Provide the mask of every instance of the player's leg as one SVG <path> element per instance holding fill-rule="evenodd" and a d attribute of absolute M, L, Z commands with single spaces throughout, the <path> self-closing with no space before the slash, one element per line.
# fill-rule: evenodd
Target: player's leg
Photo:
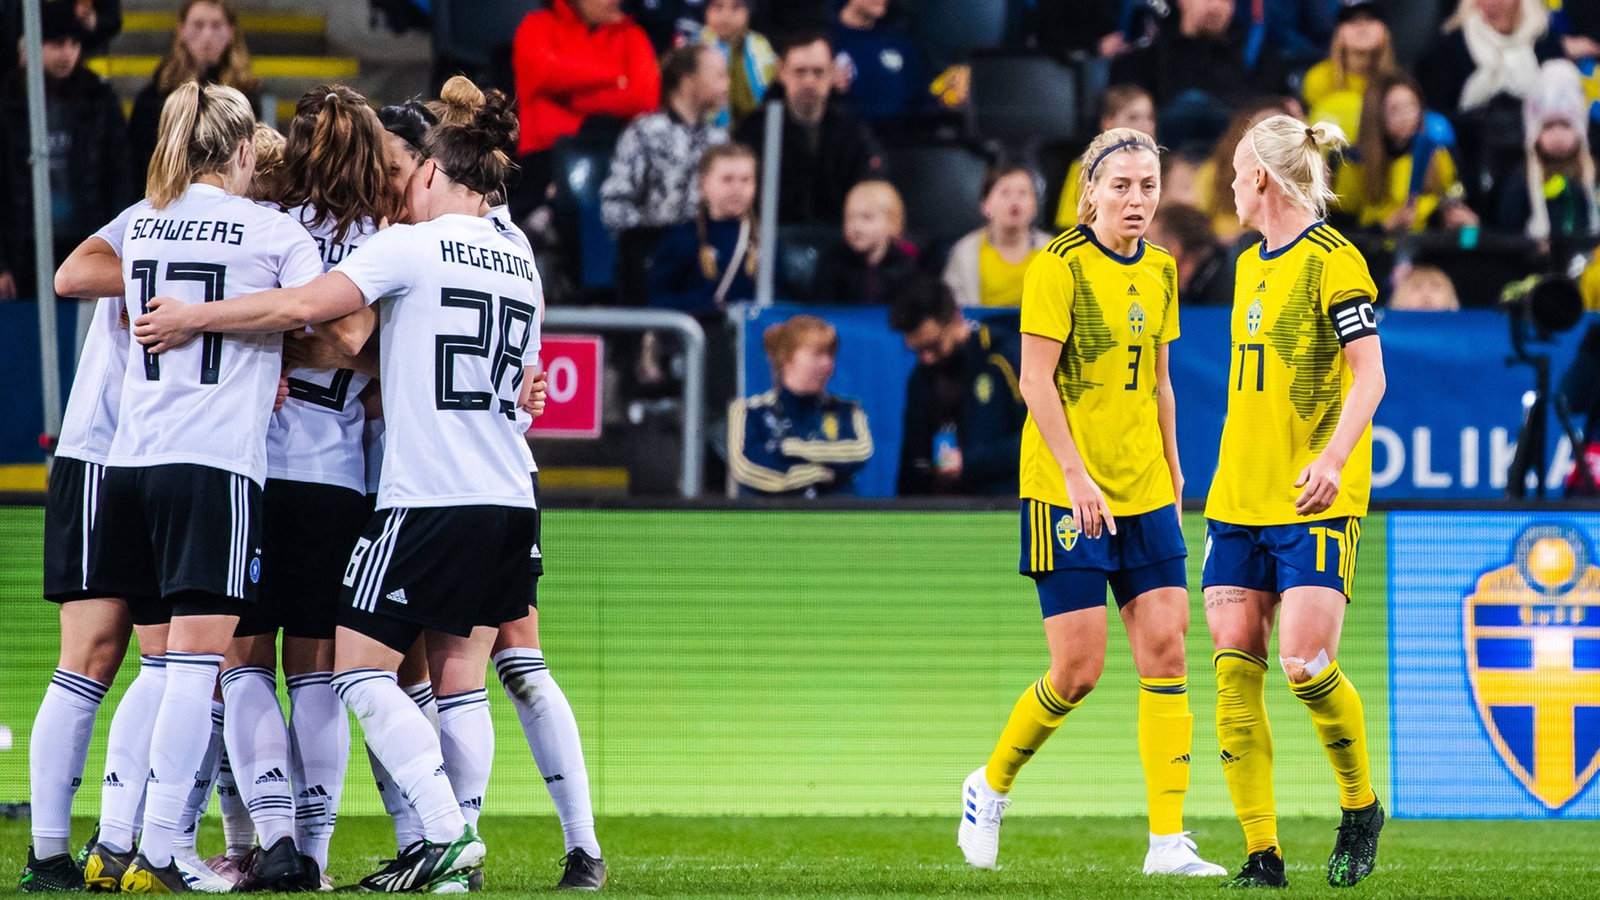
<path fill-rule="evenodd" d="M 1189 785 L 1193 719 L 1188 702 L 1185 642 L 1189 621 L 1189 602 L 1183 556 L 1174 556 L 1114 573 L 1111 579 L 1139 677 L 1139 750 L 1147 787 L 1150 845 L 1144 864 L 1145 874 L 1222 875 L 1226 870 L 1199 857 L 1196 846 L 1183 829 L 1183 803 Z M 1121 526 L 1128 543 L 1145 544 L 1138 532 L 1158 531 L 1182 548 L 1175 510 L 1168 509 L 1124 519 Z"/>
<path fill-rule="evenodd" d="M 402 793 L 398 785 L 372 750 L 370 745 L 366 745 L 369 763 L 382 804 L 392 820 L 396 838 L 396 859 L 412 844 L 425 838 L 420 818 L 415 809 Z M 398 669 L 397 682 L 415 702 L 418 696 L 413 693 L 413 687 L 425 687 L 426 705 L 417 704 L 437 735 L 437 708 L 433 698 L 430 676 L 428 675 L 425 637 L 419 636 L 407 651 Z"/>
<path fill-rule="evenodd" d="M 216 893 L 230 892 L 240 879 L 214 871 L 199 854 L 197 843 L 200 822 L 209 804 L 211 794 L 219 773 L 224 744 L 223 731 L 223 705 L 215 694 L 212 701 L 211 729 L 207 737 L 206 750 L 190 791 L 173 849 L 173 859 L 190 887 L 197 892 Z M 253 843 L 254 837 L 253 825 L 247 825 Z"/>
<path fill-rule="evenodd" d="M 1329 859 L 1327 879 L 1335 887 L 1353 886 L 1372 872 L 1375 865 L 1378 837 L 1386 817 L 1372 786 L 1364 710 L 1359 694 L 1339 665 L 1338 652 L 1359 535 L 1359 521 L 1352 518 L 1278 529 L 1279 580 L 1283 598 L 1280 628 L 1280 660 L 1294 695 L 1306 706 L 1339 783 L 1342 820 L 1336 845 Z"/>
<path fill-rule="evenodd" d="M 497 633 L 495 626 L 474 626 L 466 639 L 443 633 L 430 633 L 427 637 L 429 664 L 435 682 L 439 716 L 439 741 L 445 768 L 462 814 L 467 823 L 477 828 L 494 758 L 494 729 L 486 692 L 486 664 Z"/>
<path fill-rule="evenodd" d="M 261 602 L 245 613 L 227 652 L 220 681 L 224 702 L 224 739 L 236 785 L 244 801 L 261 845 L 240 885 L 246 890 L 287 888 L 309 883 L 295 836 L 295 804 L 290 769 L 288 728 L 277 692 L 277 659 L 278 611 Z"/>
<path fill-rule="evenodd" d="M 64 601 L 60 606 L 61 654 L 34 722 L 30 738 L 31 847 L 18 887 L 25 891 L 83 890 L 85 881 L 70 851 L 71 804 L 81 782 L 96 713 L 126 651 L 132 625 L 127 606 L 122 600 L 86 599 Z"/>
<path fill-rule="evenodd" d="M 1212 521 L 1208 523 L 1203 581 L 1206 616 L 1214 647 L 1213 661 L 1217 680 L 1217 732 L 1224 776 L 1246 839 L 1247 861 L 1233 882 L 1243 886 L 1280 886 L 1286 883 L 1277 833 L 1273 776 L 1273 743 L 1264 700 L 1267 649 L 1277 610 L 1275 572 L 1271 556 L 1257 544 L 1255 530 Z"/>

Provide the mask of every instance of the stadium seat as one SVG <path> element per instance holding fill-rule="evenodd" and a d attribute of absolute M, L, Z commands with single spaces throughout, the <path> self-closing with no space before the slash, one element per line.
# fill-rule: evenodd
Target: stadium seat
<path fill-rule="evenodd" d="M 830 225 L 807 224 L 783 226 L 778 231 L 777 292 L 780 297 L 793 301 L 806 301 L 816 299 L 817 268 L 822 254 L 834 243 L 840 240 L 840 229 Z"/>
<path fill-rule="evenodd" d="M 1013 146 L 1026 146 L 1045 140 L 1077 137 L 1079 121 L 1079 77 L 1076 70 L 1047 55 L 996 51 L 973 52 L 969 110 L 972 133 L 981 141 L 994 141 Z"/>
<path fill-rule="evenodd" d="M 986 156 L 965 144 L 955 142 L 887 148 L 885 154 L 890 179 L 902 196 L 906 209 L 906 228 L 911 237 L 925 247 L 945 244 L 982 224 L 981 205 L 982 184 L 987 166 Z"/>
<path fill-rule="evenodd" d="M 447 66 L 469 67 L 480 71 L 489 68 L 496 47 L 508 46 L 518 26 L 527 13 L 542 8 L 542 0 L 433 0 L 432 8 L 435 56 Z"/>
<path fill-rule="evenodd" d="M 912 34 L 928 59 L 931 71 L 938 72 L 949 66 L 966 62 L 971 51 L 1001 47 L 1007 35 L 1011 0 L 919 0 L 911 10 Z"/>
<path fill-rule="evenodd" d="M 616 243 L 600 219 L 600 188 L 608 174 L 615 143 L 613 138 L 581 136 L 559 140 L 553 147 L 553 181 L 555 192 L 552 203 L 558 222 L 558 232 L 565 236 L 576 236 L 578 266 L 576 273 L 581 287 L 590 290 L 606 290 L 613 287 L 615 278 Z"/>

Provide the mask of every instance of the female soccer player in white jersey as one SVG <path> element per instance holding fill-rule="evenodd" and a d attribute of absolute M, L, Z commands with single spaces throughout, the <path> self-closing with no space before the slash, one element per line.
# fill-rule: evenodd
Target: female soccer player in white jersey
<path fill-rule="evenodd" d="M 235 778 L 259 819 L 251 789 L 258 783 L 274 787 L 272 815 L 292 822 L 298 849 L 317 863 L 308 883 L 327 868 L 329 843 L 342 791 L 349 752 L 348 717 L 331 686 L 334 629 L 345 563 L 372 511 L 365 498 L 364 411 L 359 395 L 370 378 L 356 370 L 295 367 L 288 372 L 288 396 L 267 430 L 267 479 L 263 493 L 264 543 L 260 602 L 242 616 L 222 676 L 228 751 Z M 305 226 L 318 247 L 324 270 L 330 269 L 377 231 L 398 205 L 385 177 L 384 131 L 363 96 L 344 86 L 325 86 L 306 91 L 289 126 L 285 149 L 285 192 L 277 201 L 289 216 Z M 272 726 L 281 716 L 275 681 L 279 629 L 291 712 L 286 731 Z"/>
<path fill-rule="evenodd" d="M 524 616 L 505 622 L 485 622 L 501 626 L 491 655 L 506 694 L 512 702 L 538 768 L 557 811 L 564 837 L 563 875 L 557 887 L 569 889 L 600 889 L 606 881 L 606 869 L 595 830 L 586 766 L 578 728 L 569 701 L 550 672 L 539 643 L 537 598 Z M 448 770 L 470 820 L 477 812 L 471 800 L 478 799 L 487 783 L 493 747 L 484 683 L 473 686 L 453 684 L 439 688 L 441 730 Z M 455 75 L 442 86 L 440 100 L 428 106 L 444 124 L 467 122 L 483 106 L 484 94 L 467 78 Z M 532 256 L 526 236 L 512 224 L 501 190 L 489 198 L 488 217 L 502 236 Z M 542 549 L 539 544 L 540 510 L 535 510 L 535 550 L 532 561 L 535 584 L 543 572 Z M 523 412 L 512 423 L 522 445 L 532 419 Z M 526 457 L 538 501 L 537 466 L 530 449 Z"/>
<path fill-rule="evenodd" d="M 254 602 L 261 573 L 260 490 L 266 475 L 266 432 L 279 379 L 281 336 L 212 334 L 169 356 L 131 351 L 124 372 L 116 433 L 109 453 L 89 560 L 91 579 L 117 595 L 158 598 L 171 607 L 166 684 L 154 722 L 140 851 L 130 860 L 102 841 L 88 863 L 105 880 L 117 875 L 124 891 L 145 892 L 187 889 L 171 855 L 173 839 L 208 743 L 195 737 L 208 733 L 218 670 L 244 605 Z M 298 222 L 241 197 L 254 172 L 253 115 L 245 97 L 231 88 L 189 84 L 173 92 L 164 107 L 145 200 L 130 211 L 120 248 L 129 309 L 145 309 L 157 294 L 179 295 L 200 302 L 219 300 L 230 293 L 306 284 L 322 271 L 315 244 Z M 289 821 L 281 834 L 265 833 L 272 865 L 259 870 L 268 884 L 297 885 L 301 867 Z"/>
<path fill-rule="evenodd" d="M 1189 608 L 1179 510 L 1183 480 L 1176 444 L 1174 400 L 1168 372 L 1170 345 L 1179 335 L 1178 270 L 1171 254 L 1143 240 L 1160 199 L 1160 150 L 1148 133 L 1121 127 L 1101 133 L 1083 153 L 1078 226 L 1055 239 L 1027 269 L 1022 302 L 1022 393 L 1030 409 L 1021 444 L 1021 571 L 1035 582 L 1050 654 L 1049 672 L 1022 691 L 987 763 L 965 780 L 958 843 L 970 865 L 995 867 L 999 826 L 1015 777 L 1097 684 L 1106 662 L 1108 585 L 1125 626 L 1139 678 L 1138 747 L 1147 787 L 1149 837 L 1145 874 L 1221 875 L 1225 870 L 1200 858 L 1183 828 L 1183 804 L 1189 783 L 1192 736 L 1184 652 Z"/>
<path fill-rule="evenodd" d="M 377 513 L 353 552 L 346 571 L 336 646 L 334 686 L 360 723 L 368 743 L 418 811 L 427 836 L 391 866 L 361 882 L 368 889 L 388 892 L 421 890 L 481 864 L 485 847 L 461 813 L 432 726 L 396 683 L 395 672 L 407 649 L 426 631 L 431 670 L 446 679 L 458 668 L 484 670 L 496 631 L 479 623 L 509 621 L 524 614 L 532 599 L 533 495 L 518 437 L 507 427 L 533 379 L 522 363 L 538 350 L 538 298 L 533 261 L 502 238 L 485 218 L 485 198 L 502 184 L 510 160 L 500 149 L 517 125 L 508 97 L 492 91 L 471 125 L 440 126 L 428 134 L 408 198 L 414 225 L 396 226 L 375 235 L 327 274 L 305 287 L 203 305 L 162 299 L 135 324 L 135 337 L 152 352 L 181 351 L 198 334 L 210 331 L 272 332 L 328 320 L 376 303 L 380 322 L 380 373 L 385 395 L 386 439 Z"/>
<path fill-rule="evenodd" d="M 1337 657 L 1371 479 L 1371 421 L 1387 384 L 1372 303 L 1377 290 L 1361 253 L 1321 219 L 1330 198 L 1325 155 L 1346 143 L 1337 125 L 1310 125 L 1280 114 L 1253 126 L 1234 150 L 1232 188 L 1240 221 L 1264 236 L 1238 259 L 1232 319 L 1227 411 L 1216 472 L 1208 498 L 1203 585 L 1217 676 L 1217 729 L 1224 774 L 1246 838 L 1248 859 L 1229 887 L 1283 887 L 1288 885 L 1276 830 L 1271 739 L 1263 697 L 1274 621 L 1278 624 L 1279 659 L 1292 692 L 1307 708 L 1338 782 L 1342 820 L 1325 876 L 1332 887 L 1352 886 L 1373 872 L 1384 812 L 1373 789 L 1362 702 Z"/>
<path fill-rule="evenodd" d="M 49 479 L 45 517 L 44 596 L 60 606 L 61 654 L 30 734 L 31 848 L 18 886 L 25 892 L 84 891 L 84 875 L 69 852 L 70 808 L 82 776 L 95 715 L 125 653 L 131 628 L 138 628 L 143 665 L 113 719 L 112 757 L 125 748 L 148 753 L 150 719 L 164 684 L 165 617 L 154 604 L 112 597 L 90 581 L 87 562 L 100 485 L 116 427 L 121 381 L 130 339 L 123 311 L 121 266 L 115 252 L 126 226 L 126 214 L 89 239 L 61 264 L 55 287 L 66 296 L 106 296 L 97 305 L 74 378 Z M 114 811 L 127 831 L 124 846 L 130 845 L 137 800 Z M 119 798 L 129 794 L 120 774 L 109 772 L 105 785 L 116 781 Z"/>

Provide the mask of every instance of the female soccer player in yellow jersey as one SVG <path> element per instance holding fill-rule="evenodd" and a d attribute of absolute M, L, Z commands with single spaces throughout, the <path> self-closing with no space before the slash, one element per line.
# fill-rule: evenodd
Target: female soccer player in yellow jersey
<path fill-rule="evenodd" d="M 1026 689 L 1014 707 L 988 763 L 965 779 L 958 843 L 970 865 L 994 868 L 1001 820 L 1017 772 L 1093 688 L 1103 671 L 1107 637 L 1106 594 L 1109 584 L 1123 618 L 1140 678 L 1139 745 L 1149 798 L 1150 846 L 1143 870 L 1148 874 L 1223 875 L 1227 870 L 1202 860 L 1182 828 L 1182 804 L 1189 782 L 1192 718 L 1188 707 L 1184 645 L 1189 616 L 1184 546 L 1176 503 L 1182 488 L 1167 347 L 1179 335 L 1176 266 L 1172 256 L 1142 239 L 1159 202 L 1159 149 L 1149 134 L 1120 127 L 1097 136 L 1083 155 L 1078 226 L 1054 240 L 1027 268 L 1023 292 L 1021 390 L 1029 410 L 1021 445 L 1020 480 L 1022 549 L 1019 570 L 1036 582 L 1051 661 L 1049 672 Z"/>
<path fill-rule="evenodd" d="M 1338 779 L 1343 817 L 1326 876 L 1333 887 L 1353 885 L 1372 872 L 1384 813 L 1372 788 L 1362 703 L 1336 658 L 1371 481 L 1371 421 L 1386 385 L 1372 302 L 1377 291 L 1360 252 L 1321 219 L 1330 198 L 1325 155 L 1346 142 L 1337 125 L 1313 125 L 1279 114 L 1252 127 L 1235 149 L 1233 191 L 1240 222 L 1265 236 L 1237 261 L 1227 413 L 1216 473 L 1205 510 L 1208 522 L 1203 579 L 1206 615 L 1214 641 L 1218 691 L 1217 727 L 1223 771 L 1246 838 L 1248 859 L 1229 887 L 1281 887 L 1287 885 L 1276 829 L 1272 776 L 1272 740 L 1265 713 L 1264 684 L 1273 620 L 1279 618 L 1279 657 L 1292 691 L 1306 706 Z"/>

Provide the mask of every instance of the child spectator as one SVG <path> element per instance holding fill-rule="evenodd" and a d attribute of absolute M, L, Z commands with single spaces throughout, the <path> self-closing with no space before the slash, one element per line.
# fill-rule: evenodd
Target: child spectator
<path fill-rule="evenodd" d="M 1353 96 L 1358 111 L 1360 97 L 1365 91 L 1369 79 L 1399 70 L 1393 52 L 1391 36 L 1376 0 L 1344 0 L 1337 14 L 1338 24 L 1333 36 L 1328 57 L 1312 66 L 1304 76 L 1302 95 L 1307 106 L 1315 110 L 1333 95 L 1347 92 Z M 1355 133 L 1359 111 L 1354 121 L 1339 123 L 1350 133 Z"/>
<path fill-rule="evenodd" d="M 135 97 L 128 128 L 135 178 L 143 179 L 154 151 L 161 111 L 168 95 L 181 84 L 197 80 L 203 85 L 218 84 L 239 89 L 259 111 L 259 81 L 253 73 L 250 56 L 238 24 L 238 14 L 230 0 L 182 0 L 177 13 L 178 26 L 170 49 L 157 68 L 150 83 Z"/>
<path fill-rule="evenodd" d="M 672 49 L 664 58 L 661 71 L 663 108 L 634 120 L 619 137 L 608 176 L 601 188 L 601 216 L 605 226 L 618 235 L 617 280 L 618 300 L 625 305 L 639 305 L 644 299 L 644 264 L 665 229 L 693 219 L 699 204 L 695 170 L 708 147 L 727 141 L 726 131 L 709 123 L 712 115 L 726 105 L 729 85 L 726 59 L 712 46 L 701 44 Z"/>
<path fill-rule="evenodd" d="M 825 35 L 810 32 L 793 38 L 783 48 L 777 78 L 782 86 L 785 111 L 780 175 L 779 218 L 781 225 L 839 222 L 847 192 L 858 182 L 883 175 L 882 153 L 872 133 L 843 104 L 830 98 L 834 72 L 833 48 Z M 765 124 L 762 116 L 750 116 L 736 129 L 735 138 L 761 155 L 765 141 Z"/>
<path fill-rule="evenodd" d="M 1129 83 L 1109 86 L 1102 96 L 1099 123 L 1101 132 L 1116 128 L 1133 128 L 1154 136 L 1156 125 L 1154 105 L 1150 94 L 1143 88 Z M 1068 230 L 1078 224 L 1078 200 L 1082 170 L 1081 160 L 1075 158 L 1069 165 L 1056 210 L 1055 225 L 1058 230 Z"/>
<path fill-rule="evenodd" d="M 753 207 L 756 191 L 756 159 L 749 148 L 737 143 L 725 143 L 709 148 L 698 162 L 700 207 L 693 219 L 667 230 L 649 262 L 646 294 L 649 306 L 701 314 L 723 309 L 730 303 L 754 298 L 758 239 Z"/>
<path fill-rule="evenodd" d="M 833 373 L 839 346 L 837 331 L 823 319 L 801 314 L 765 329 L 763 343 L 774 373 L 772 390 L 745 400 L 735 400 L 729 405 L 729 472 L 741 495 L 816 497 L 823 494 L 851 494 L 853 476 L 870 458 L 874 449 L 867 418 L 859 403 L 827 393 L 827 384 Z"/>
<path fill-rule="evenodd" d="M 1419 265 L 1411 267 L 1396 280 L 1393 294 L 1388 305 L 1389 309 L 1403 311 L 1421 311 L 1452 312 L 1460 310 L 1460 304 L 1453 282 L 1443 270 L 1435 266 Z"/>
<path fill-rule="evenodd" d="M 44 3 L 42 14 L 43 64 L 54 260 L 63 261 L 78 245 L 132 202 L 137 195 L 128 164 L 126 128 L 120 102 L 111 86 L 80 64 L 84 31 L 71 2 Z M 9 73 L 0 87 L 0 109 L 11 125 L 0 132 L 0 176 L 6 187 L 0 198 L 0 300 L 37 298 L 36 272 L 26 82 L 22 69 Z"/>
<path fill-rule="evenodd" d="M 1413 189 L 1414 152 L 1424 119 L 1423 99 L 1417 82 L 1405 73 L 1392 73 L 1370 83 L 1364 102 L 1357 145 L 1358 157 L 1347 161 L 1335 176 L 1335 191 L 1339 196 L 1336 206 L 1344 213 L 1355 216 L 1361 227 L 1379 227 L 1388 232 L 1422 232 L 1438 211 L 1440 224 L 1451 229 L 1477 223 L 1477 216 L 1457 199 L 1462 193 L 1454 161 L 1448 149 L 1436 146 L 1428 159 L 1421 162 L 1427 169 L 1419 191 Z"/>
<path fill-rule="evenodd" d="M 660 77 L 656 55 L 644 30 L 621 12 L 620 0 L 550 0 L 549 8 L 528 13 L 513 38 L 512 59 L 520 117 L 518 150 L 521 173 L 511 215 L 519 219 L 541 202 L 551 179 L 551 148 L 559 138 L 574 135 L 588 118 L 599 115 L 628 120 L 656 109 L 660 95 Z"/>
<path fill-rule="evenodd" d="M 728 109 L 720 116 L 717 124 L 723 127 L 733 127 L 759 108 L 773 79 L 777 64 L 777 57 L 766 37 L 750 29 L 750 0 L 709 0 L 705 8 L 705 25 L 700 39 L 721 51 L 727 60 L 730 84 Z"/>
<path fill-rule="evenodd" d="M 905 212 L 903 202 L 897 190 L 888 181 L 872 180 L 857 184 L 847 196 L 844 211 L 842 240 L 825 253 L 819 267 L 818 289 L 820 302 L 871 305 L 886 304 L 917 271 L 918 248 L 903 236 Z"/>
<path fill-rule="evenodd" d="M 862 117 L 877 128 L 897 127 L 932 111 L 930 81 L 920 49 L 905 30 L 884 21 L 889 0 L 844 0 L 831 32 L 836 56 L 836 88 Z"/>
<path fill-rule="evenodd" d="M 942 277 L 961 306 L 1020 306 L 1024 272 L 1034 256 L 1050 242 L 1052 235 L 1033 226 L 1037 213 L 1037 194 L 1033 173 L 1024 166 L 1012 166 L 991 170 L 985 177 L 982 208 L 987 224 L 963 237 L 952 248 Z"/>
<path fill-rule="evenodd" d="M 1537 240 L 1570 240 L 1587 238 L 1600 230 L 1600 217 L 1597 213 L 1595 162 L 1590 153 L 1588 134 L 1588 104 L 1577 67 L 1568 60 L 1551 60 L 1542 66 L 1539 81 L 1524 100 L 1525 159 L 1520 176 L 1509 179 L 1493 224 L 1497 231 L 1525 234 Z M 1541 198 L 1536 204 L 1529 198 Z"/>
<path fill-rule="evenodd" d="M 1148 241 L 1162 247 L 1172 254 L 1177 266 L 1179 298 L 1183 305 L 1229 305 L 1233 303 L 1234 273 L 1228 254 L 1212 230 L 1210 218 L 1192 206 L 1170 201 L 1163 190 L 1162 201 L 1156 212 L 1146 236 Z"/>

